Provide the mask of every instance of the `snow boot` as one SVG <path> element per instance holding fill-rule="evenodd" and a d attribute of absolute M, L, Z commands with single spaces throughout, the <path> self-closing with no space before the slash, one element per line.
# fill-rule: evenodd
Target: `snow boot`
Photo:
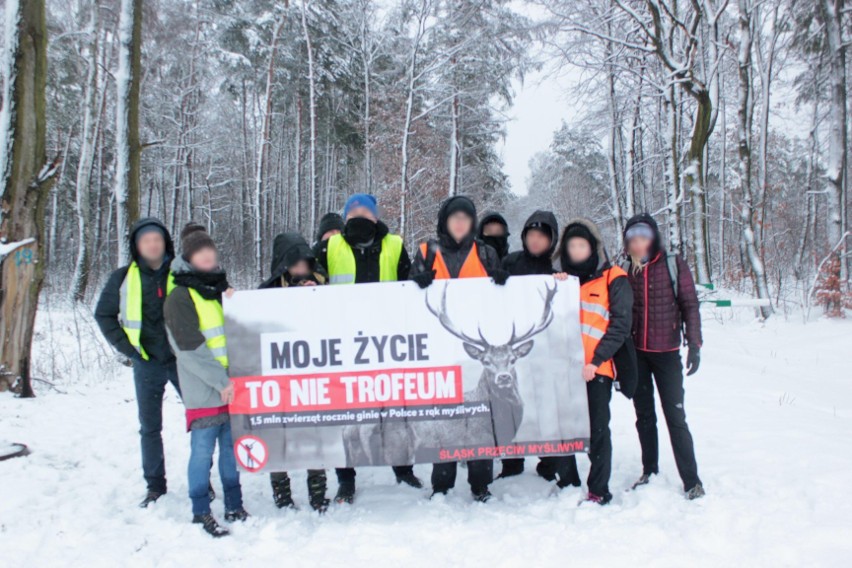
<path fill-rule="evenodd" d="M 148 490 L 145 497 L 139 504 L 139 508 L 147 508 L 150 504 L 154 503 L 161 497 L 166 493 L 152 490 Z"/>
<path fill-rule="evenodd" d="M 524 459 L 520 458 L 502 459 L 502 469 L 500 473 L 497 477 L 497 479 L 501 479 L 523 474 L 524 468 Z"/>
<path fill-rule="evenodd" d="M 286 508 L 295 509 L 296 507 L 292 497 L 290 478 L 286 472 L 277 472 L 270 475 L 270 480 L 272 488 L 274 504 L 280 509 Z"/>
<path fill-rule="evenodd" d="M 412 472 L 407 472 L 400 475 L 397 475 L 396 478 L 398 484 L 405 484 L 413 488 L 418 489 L 422 489 L 423 485 L 422 481 Z"/>
<path fill-rule="evenodd" d="M 330 499 L 326 498 L 327 482 L 326 472 L 320 469 L 317 473 L 309 469 L 307 481 L 310 506 L 316 511 L 321 514 L 326 512 L 330 503 Z"/>
<path fill-rule="evenodd" d="M 473 499 L 476 502 L 483 503 L 487 503 L 493 496 L 487 487 L 480 488 L 471 488 Z"/>
<path fill-rule="evenodd" d="M 597 504 L 602 506 L 606 505 L 610 503 L 612 499 L 612 494 L 608 492 L 603 495 L 597 495 L 593 493 L 589 492 L 584 500 L 580 504 L 585 502 L 589 502 Z"/>
<path fill-rule="evenodd" d="M 546 462 L 540 461 L 539 462 L 536 467 L 536 471 L 538 475 L 546 480 L 551 482 L 556 480 L 556 475 L 555 468 L 550 464 Z"/>
<path fill-rule="evenodd" d="M 339 504 L 351 504 L 354 502 L 355 492 L 355 482 L 344 482 L 340 484 L 334 500 Z"/>
<path fill-rule="evenodd" d="M 197 524 L 202 524 L 204 531 L 213 537 L 218 538 L 229 535 L 230 531 L 226 528 L 221 526 L 210 513 L 203 515 L 195 515 L 193 518 L 192 523 Z"/>
<path fill-rule="evenodd" d="M 689 501 L 694 500 L 704 497 L 706 494 L 702 484 L 700 482 L 686 492 L 686 497 Z"/>
<path fill-rule="evenodd" d="M 643 473 L 637 481 L 631 486 L 631 490 L 635 490 L 640 487 L 646 485 L 650 484 L 650 478 L 652 474 Z"/>
<path fill-rule="evenodd" d="M 248 513 L 243 507 L 230 511 L 226 512 L 224 517 L 226 522 L 232 523 L 238 521 L 246 521 L 250 515 Z"/>

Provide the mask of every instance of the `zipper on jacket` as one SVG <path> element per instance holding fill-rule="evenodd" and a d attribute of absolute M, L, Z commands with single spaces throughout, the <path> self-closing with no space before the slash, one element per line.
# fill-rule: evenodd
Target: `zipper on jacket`
<path fill-rule="evenodd" d="M 648 315 L 649 311 L 648 306 L 649 302 L 648 289 L 648 275 L 650 266 L 649 262 L 644 268 L 644 300 L 645 298 L 644 307 L 644 335 L 643 339 L 644 343 L 644 349 L 647 350 L 648 342 Z"/>

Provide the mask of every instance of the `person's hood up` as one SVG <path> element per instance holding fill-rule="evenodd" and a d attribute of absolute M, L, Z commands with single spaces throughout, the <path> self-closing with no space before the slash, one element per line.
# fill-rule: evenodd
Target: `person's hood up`
<path fill-rule="evenodd" d="M 302 236 L 302 235 L 296 232 L 287 232 L 276 236 L 273 243 L 273 253 L 271 263 L 271 277 L 261 284 L 261 288 L 266 288 L 273 282 L 281 278 L 288 269 L 301 260 L 307 260 L 311 266 L 312 272 L 315 268 L 316 262 L 314 252 Z"/>
<path fill-rule="evenodd" d="M 459 195 L 448 198 L 442 203 L 438 213 L 437 232 L 438 237 L 442 245 L 449 244 L 455 241 L 449 234 L 447 227 L 449 216 L 456 212 L 462 211 L 468 214 L 472 218 L 471 233 L 467 236 L 472 239 L 476 233 L 476 209 L 474 203 L 468 197 Z"/>
<path fill-rule="evenodd" d="M 548 252 L 544 256 L 552 256 L 556 250 L 559 244 L 559 231 L 558 222 L 554 214 L 549 211 L 537 210 L 526 220 L 522 234 L 522 244 L 526 252 L 526 244 L 524 240 L 527 231 L 534 225 L 542 226 L 550 230 L 551 246 Z"/>
<path fill-rule="evenodd" d="M 580 225 L 586 228 L 597 241 L 597 247 L 596 251 L 598 258 L 598 265 L 597 270 L 603 270 L 609 263 L 609 257 L 605 248 L 602 236 L 598 227 L 593 221 L 585 218 L 577 218 L 572 220 L 566 225 L 562 241 L 567 233 L 568 229 L 575 225 Z M 560 242 L 560 255 L 565 248 L 567 242 Z"/>
<path fill-rule="evenodd" d="M 132 260 L 139 263 L 140 259 L 136 244 L 136 235 L 139 230 L 148 226 L 157 226 L 162 230 L 165 240 L 165 248 L 166 262 L 171 259 L 175 258 L 174 244 L 171 236 L 167 228 L 159 219 L 151 217 L 146 217 L 138 220 L 131 228 L 129 236 L 129 248 Z"/>
<path fill-rule="evenodd" d="M 481 219 L 478 226 L 478 236 L 480 239 L 484 236 L 483 231 L 486 224 L 496 222 L 504 226 L 506 230 L 506 237 L 510 236 L 508 224 L 505 218 L 500 213 L 491 211 L 485 214 Z"/>
<path fill-rule="evenodd" d="M 652 246 L 653 251 L 662 249 L 662 243 L 658 225 L 655 219 L 648 213 L 641 213 L 633 216 L 626 222 L 622 236 L 624 250 L 626 251 L 627 246 L 626 235 L 628 229 L 637 224 L 642 223 L 649 225 L 654 233 L 654 242 Z"/>

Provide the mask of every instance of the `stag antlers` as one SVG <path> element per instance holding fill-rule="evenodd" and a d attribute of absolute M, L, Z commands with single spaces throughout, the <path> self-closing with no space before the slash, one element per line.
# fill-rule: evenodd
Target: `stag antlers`
<path fill-rule="evenodd" d="M 539 291 L 544 303 L 543 313 L 538 322 L 534 323 L 530 329 L 519 337 L 516 333 L 515 323 L 512 324 L 512 335 L 507 345 L 512 346 L 522 343 L 545 330 L 549 326 L 553 319 L 552 301 L 557 291 L 557 286 L 555 282 L 552 286 L 546 286 L 544 291 Z M 477 328 L 479 339 L 474 338 L 466 334 L 454 324 L 447 314 L 447 285 L 445 285 L 442 294 L 440 309 L 436 309 L 431 305 L 427 295 L 426 300 L 427 309 L 438 319 L 440 324 L 451 334 L 464 342 L 484 348 L 490 345 L 483 335 L 480 327 Z"/>

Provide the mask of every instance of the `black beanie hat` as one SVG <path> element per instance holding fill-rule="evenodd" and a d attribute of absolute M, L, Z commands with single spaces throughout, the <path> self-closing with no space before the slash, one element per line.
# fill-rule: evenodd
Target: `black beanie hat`
<path fill-rule="evenodd" d="M 598 241 L 588 228 L 584 225 L 580 223 L 574 223 L 566 228 L 566 232 L 564 240 L 566 244 L 573 238 L 578 237 L 587 240 L 590 244 L 592 251 L 596 251 L 598 245 Z"/>
<path fill-rule="evenodd" d="M 204 227 L 196 223 L 190 222 L 181 230 L 181 248 L 184 259 L 189 261 L 195 253 L 205 248 L 217 249 L 215 243 Z"/>
<path fill-rule="evenodd" d="M 337 213 L 331 212 L 324 215 L 320 220 L 318 227 L 316 238 L 317 241 L 321 240 L 325 233 L 332 230 L 336 230 L 343 231 L 345 224 L 343 218 Z"/>

